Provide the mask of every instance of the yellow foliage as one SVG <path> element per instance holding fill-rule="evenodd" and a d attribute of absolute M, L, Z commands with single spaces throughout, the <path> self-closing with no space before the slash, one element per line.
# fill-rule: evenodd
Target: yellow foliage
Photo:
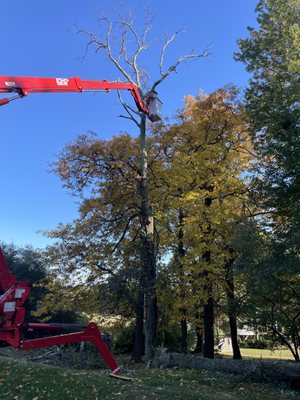
<path fill-rule="evenodd" d="M 164 243 L 169 243 L 174 250 L 174 262 L 172 266 L 173 285 L 172 291 L 166 295 L 171 297 L 175 320 L 188 310 L 193 314 L 195 308 L 204 304 L 208 297 L 207 287 L 212 286 L 214 291 L 218 291 L 224 280 L 224 265 L 230 258 L 230 240 L 235 226 L 243 217 L 248 199 L 249 188 L 244 176 L 253 160 L 253 150 L 247 122 L 243 108 L 239 102 L 237 90 L 233 87 L 219 90 L 209 95 L 200 92 L 198 97 L 189 96 L 185 97 L 185 107 L 180 116 L 178 123 L 155 133 L 156 139 L 160 144 L 160 150 L 163 155 L 156 165 L 156 184 L 152 192 L 156 207 L 159 208 L 160 222 L 169 225 L 164 237 Z M 184 254 L 176 253 L 180 245 L 184 250 Z M 170 305 L 170 298 L 162 300 Z"/>

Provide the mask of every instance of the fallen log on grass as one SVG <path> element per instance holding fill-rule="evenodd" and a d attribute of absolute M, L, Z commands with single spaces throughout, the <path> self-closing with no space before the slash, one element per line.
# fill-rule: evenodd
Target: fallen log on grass
<path fill-rule="evenodd" d="M 188 368 L 200 370 L 210 370 L 230 373 L 240 375 L 247 381 L 260 382 L 270 382 L 282 384 L 289 388 L 300 390 L 300 363 L 289 361 L 279 361 L 245 360 L 221 359 L 208 359 L 198 355 L 174 353 L 168 353 L 164 347 L 156 350 L 151 366 L 154 368 L 172 368 L 177 367 L 182 368 Z"/>

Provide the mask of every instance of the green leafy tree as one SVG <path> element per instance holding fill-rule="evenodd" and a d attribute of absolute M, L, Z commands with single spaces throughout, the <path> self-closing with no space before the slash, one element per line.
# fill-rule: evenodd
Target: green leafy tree
<path fill-rule="evenodd" d="M 299 285 L 300 267 L 298 260 L 299 256 L 300 222 L 300 111 L 299 99 L 300 83 L 299 77 L 300 73 L 300 0 L 260 0 L 257 6 L 259 29 L 249 28 L 250 37 L 238 41 L 240 52 L 236 54 L 236 59 L 245 63 L 247 69 L 252 75 L 245 95 L 246 107 L 255 139 L 257 152 L 261 160 L 260 168 L 257 178 L 257 199 L 261 208 L 270 217 L 262 220 L 268 227 L 266 232 L 273 237 L 268 242 L 267 257 L 263 259 L 264 274 L 272 280 L 257 292 L 265 293 L 265 297 L 274 302 L 268 309 L 267 318 L 271 319 L 277 309 L 278 328 L 268 322 L 268 326 L 282 339 L 283 330 L 290 333 L 286 336 L 286 344 L 293 342 L 295 359 L 300 358 L 297 354 L 297 341 L 299 341 L 299 310 L 292 305 L 298 303 L 297 289 Z"/>
<path fill-rule="evenodd" d="M 300 159 L 299 155 L 300 143 L 300 115 L 299 98 L 300 82 L 299 78 L 300 70 L 300 28 L 299 24 L 300 12 L 300 0 L 261 0 L 257 7 L 259 30 L 249 29 L 250 37 L 238 41 L 240 52 L 236 54 L 236 59 L 245 63 L 247 69 L 252 75 L 245 95 L 246 107 L 250 120 L 259 154 L 263 158 L 261 171 L 264 181 L 259 189 L 264 189 L 264 200 L 265 206 L 291 218 L 295 221 L 299 221 Z"/>
<path fill-rule="evenodd" d="M 286 346 L 291 352 L 296 361 L 299 361 L 300 327 L 299 291 L 300 287 L 298 260 L 298 254 L 291 251 L 286 252 L 286 245 L 283 240 L 279 245 L 271 232 L 265 231 L 259 222 L 250 219 L 241 224 L 236 230 L 232 243 L 236 254 L 233 270 L 237 284 L 237 305 L 239 314 L 243 321 L 265 335 L 271 336 L 275 345 L 279 344 Z"/>

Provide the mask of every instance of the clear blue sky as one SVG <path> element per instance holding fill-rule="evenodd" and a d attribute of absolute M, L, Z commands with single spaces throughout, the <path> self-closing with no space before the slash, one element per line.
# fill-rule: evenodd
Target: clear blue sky
<path fill-rule="evenodd" d="M 1 54 L 0 75 L 59 77 L 79 76 L 84 79 L 115 80 L 122 77 L 101 55 L 90 51 L 84 61 L 79 60 L 84 53 L 87 37 L 77 34 L 78 27 L 97 32 L 97 16 L 103 12 L 111 17 L 113 8 L 131 10 L 135 16 L 137 26 L 141 27 L 145 8 L 149 8 L 153 13 L 152 50 L 143 62 L 151 72 L 153 79 L 157 79 L 158 60 L 156 56 L 165 32 L 172 33 L 184 26 L 185 32 L 180 34 L 167 53 L 166 64 L 174 62 L 179 56 L 190 53 L 192 49 L 199 52 L 210 43 L 213 54 L 207 59 L 183 65 L 178 69 L 178 73 L 172 76 L 160 86 L 159 95 L 164 104 L 164 116 L 171 116 L 181 107 L 184 96 L 191 94 L 196 96 L 200 88 L 208 93 L 231 82 L 245 88 L 249 77 L 242 65 L 233 61 L 233 52 L 237 49 L 235 40 L 247 36 L 247 26 L 256 26 L 255 6 L 258 0 L 217 0 L 153 1 L 63 0 L 1 0 L 1 30 L 0 50 Z M 58 178 L 49 172 L 49 165 L 61 148 L 77 136 L 89 130 L 95 131 L 100 138 L 109 138 L 124 130 L 136 135 L 136 128 L 127 121 L 118 117 L 121 111 L 116 93 L 104 94 L 32 94 L 28 98 L 14 102 L 0 109 L 1 123 L 0 181 L 2 187 L 0 199 L 0 241 L 22 246 L 28 244 L 42 248 L 50 241 L 37 231 L 55 228 L 59 222 L 69 222 L 77 216 L 76 200 L 64 190 Z"/>

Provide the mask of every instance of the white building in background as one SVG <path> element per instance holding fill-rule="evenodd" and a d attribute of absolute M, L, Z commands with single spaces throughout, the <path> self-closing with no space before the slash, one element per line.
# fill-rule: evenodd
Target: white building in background
<path fill-rule="evenodd" d="M 240 330 L 238 327 L 237 332 L 238 336 L 241 341 L 246 340 L 250 338 L 256 337 L 256 333 L 253 328 L 249 327 L 245 325 Z M 229 337 L 225 337 L 219 340 L 218 348 L 219 352 L 224 353 L 232 352 L 232 345 L 231 338 Z"/>

